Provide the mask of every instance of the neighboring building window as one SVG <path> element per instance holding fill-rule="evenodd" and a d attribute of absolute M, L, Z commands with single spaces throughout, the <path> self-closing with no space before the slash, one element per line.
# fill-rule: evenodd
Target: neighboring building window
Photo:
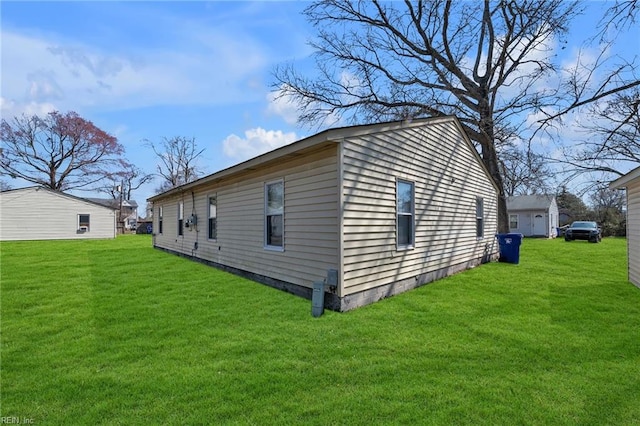
<path fill-rule="evenodd" d="M 218 196 L 214 195 L 209 197 L 209 204 L 208 237 L 210 239 L 217 239 L 217 197 Z"/>
<path fill-rule="evenodd" d="M 84 232 L 89 232 L 90 228 L 90 215 L 86 214 L 78 214 L 78 230 Z"/>
<path fill-rule="evenodd" d="M 158 210 L 158 230 L 159 234 L 162 234 L 163 232 L 163 208 L 161 205 Z"/>
<path fill-rule="evenodd" d="M 178 209 L 178 235 L 181 236 L 183 235 L 184 219 L 184 204 L 183 202 L 179 202 Z"/>
<path fill-rule="evenodd" d="M 518 215 L 516 214 L 510 214 L 509 217 L 509 225 L 510 229 L 518 229 L 519 227 L 518 219 L 519 219 Z"/>
<path fill-rule="evenodd" d="M 400 248 L 408 248 L 413 247 L 414 243 L 414 184 L 406 181 L 397 181 L 397 246 Z"/>
<path fill-rule="evenodd" d="M 284 184 L 282 180 L 277 182 L 269 183 L 265 185 L 265 246 L 272 247 L 283 248 L 284 207 Z"/>
<path fill-rule="evenodd" d="M 482 238 L 484 234 L 484 205 L 482 197 L 476 197 L 476 233 L 478 238 Z"/>

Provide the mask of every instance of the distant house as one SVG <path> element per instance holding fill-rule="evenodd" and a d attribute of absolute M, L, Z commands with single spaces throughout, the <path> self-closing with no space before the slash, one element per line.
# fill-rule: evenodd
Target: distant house
<path fill-rule="evenodd" d="M 237 273 L 310 299 L 314 282 L 325 281 L 325 306 L 341 312 L 368 304 L 468 268 L 497 257 L 495 234 L 497 230 L 497 188 L 457 118 L 444 117 L 331 129 L 320 133 L 150 198 L 153 203 L 153 243 L 155 247 Z"/>
<path fill-rule="evenodd" d="M 0 240 L 4 241 L 13 240 L 87 239 L 97 239 L 114 238 L 116 234 L 116 212 L 112 209 L 85 199 L 42 187 L 36 186 L 0 192 Z"/>
<path fill-rule="evenodd" d="M 626 188 L 627 206 L 627 234 L 628 256 L 628 271 L 629 281 L 640 288 L 640 166 L 610 184 L 611 189 L 622 189 Z"/>
<path fill-rule="evenodd" d="M 117 228 L 121 230 L 134 231 L 137 229 L 138 211 L 137 213 L 138 206 L 137 202 L 133 200 L 122 200 L 122 206 L 119 199 L 105 198 L 86 198 L 89 200 L 96 203 L 118 210 L 122 209 L 121 218 Z"/>
<path fill-rule="evenodd" d="M 547 195 L 524 195 L 507 197 L 507 209 L 509 216 L 509 222 L 510 232 L 515 233 L 520 233 L 526 236 L 532 236 L 552 238 L 557 237 L 557 228 L 559 225 L 559 213 L 555 197 Z"/>

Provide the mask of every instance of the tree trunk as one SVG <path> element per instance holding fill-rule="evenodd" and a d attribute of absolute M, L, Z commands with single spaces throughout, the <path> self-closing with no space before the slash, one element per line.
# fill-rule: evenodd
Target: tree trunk
<path fill-rule="evenodd" d="M 497 207 L 498 219 L 497 224 L 498 226 L 497 233 L 509 233 L 509 223 L 506 202 L 506 194 L 504 188 L 504 184 L 500 170 L 498 156 L 495 148 L 494 139 L 494 127 L 489 108 L 484 108 L 484 114 L 481 110 L 481 129 L 479 142 L 482 149 L 482 157 L 483 161 L 495 183 L 498 188 L 498 194 Z"/>

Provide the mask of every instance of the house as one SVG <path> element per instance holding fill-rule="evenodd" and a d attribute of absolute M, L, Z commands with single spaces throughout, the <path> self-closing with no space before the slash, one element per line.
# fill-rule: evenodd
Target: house
<path fill-rule="evenodd" d="M 610 184 L 610 188 L 615 189 L 626 189 L 627 205 L 627 234 L 628 256 L 628 271 L 629 281 L 640 288 L 640 166 Z"/>
<path fill-rule="evenodd" d="M 509 224 L 510 232 L 515 233 L 519 233 L 525 236 L 531 236 L 553 238 L 557 236 L 557 229 L 559 225 L 559 213 L 555 196 L 545 195 L 522 195 L 507 197 L 507 209 L 509 216 Z"/>
<path fill-rule="evenodd" d="M 314 282 L 325 280 L 325 307 L 343 312 L 373 302 L 496 258 L 497 202 L 498 190 L 458 120 L 454 116 L 330 129 L 150 198 L 153 205 L 154 247 L 204 262 L 310 299 Z"/>
<path fill-rule="evenodd" d="M 121 211 L 117 229 L 136 232 L 137 227 L 138 212 L 137 214 L 138 205 L 136 201 L 132 200 L 122 200 L 110 198 L 86 198 L 89 200 L 96 203 Z"/>
<path fill-rule="evenodd" d="M 0 241 L 17 240 L 81 239 L 97 239 L 114 238 L 116 234 L 116 212 L 112 209 L 82 198 L 49 189 L 44 187 L 34 186 L 4 191 L 0 192 Z"/>

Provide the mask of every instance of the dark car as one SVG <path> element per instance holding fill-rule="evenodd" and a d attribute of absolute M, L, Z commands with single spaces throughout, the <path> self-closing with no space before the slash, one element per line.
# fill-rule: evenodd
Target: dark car
<path fill-rule="evenodd" d="M 598 226 L 596 222 L 586 221 L 578 221 L 572 223 L 569 228 L 566 229 L 564 233 L 565 237 L 565 241 L 580 240 L 586 240 L 593 243 L 597 243 L 601 241 L 601 230 Z"/>

